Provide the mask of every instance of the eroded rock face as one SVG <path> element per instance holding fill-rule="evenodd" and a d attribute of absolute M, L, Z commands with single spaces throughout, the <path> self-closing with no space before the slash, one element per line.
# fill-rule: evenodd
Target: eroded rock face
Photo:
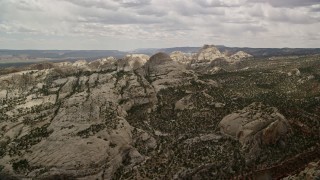
<path fill-rule="evenodd" d="M 197 56 L 197 57 L 196 61 L 199 62 L 206 62 L 206 61 L 210 62 L 218 58 L 220 58 L 224 57 L 224 54 L 219 51 L 214 45 L 204 45 L 202 49 L 199 52 Z"/>
<path fill-rule="evenodd" d="M 180 51 L 175 51 L 171 53 L 170 56 L 172 60 L 179 62 L 183 64 L 189 64 L 191 62 L 192 58 L 191 56 L 184 53 Z"/>
<path fill-rule="evenodd" d="M 217 71 L 212 69 L 217 68 L 222 68 L 231 65 L 236 64 L 242 61 L 247 58 L 252 57 L 251 55 L 242 51 L 240 51 L 232 55 L 231 55 L 227 52 L 220 52 L 218 48 L 213 45 L 204 45 L 199 51 L 189 64 L 191 68 L 196 70 L 201 73 L 212 74 L 217 73 Z"/>
<path fill-rule="evenodd" d="M 106 58 L 100 59 L 93 61 L 89 62 L 88 65 L 91 70 L 100 71 L 109 71 L 117 69 L 117 64 L 118 60 L 116 58 L 112 57 L 108 57 Z"/>
<path fill-rule="evenodd" d="M 155 55 L 151 56 L 149 61 L 147 65 L 150 68 L 156 69 L 154 68 L 159 65 L 163 65 L 167 63 L 171 63 L 173 61 L 169 55 L 165 53 L 161 52 L 157 53 Z"/>
<path fill-rule="evenodd" d="M 117 69 L 117 64 L 118 60 L 116 58 L 112 57 L 110 57 L 106 58 L 98 59 L 94 61 L 88 62 L 84 60 L 79 60 L 73 63 L 69 62 L 54 63 L 52 67 L 55 72 L 62 74 L 70 74 L 75 73 L 81 71 L 90 71 L 88 72 L 97 71 L 113 71 Z"/>
<path fill-rule="evenodd" d="M 195 108 L 195 107 L 192 102 L 191 99 L 192 95 L 186 95 L 188 96 L 184 97 L 175 103 L 175 110 L 180 110 L 191 109 Z"/>
<path fill-rule="evenodd" d="M 188 95 L 179 100 L 175 103 L 175 110 L 190 110 L 194 109 L 196 110 L 200 108 L 193 103 L 197 100 L 196 99 L 202 98 L 200 99 L 206 99 L 207 103 L 207 105 L 212 106 L 214 106 L 218 108 L 221 107 L 225 106 L 224 105 L 223 103 L 215 102 L 215 99 L 208 94 L 204 92 L 196 92 L 194 93 L 188 94 Z M 206 82 L 199 80 L 197 80 L 198 83 L 202 83 L 207 85 L 209 87 L 218 87 L 218 83 L 213 81 L 209 82 L 208 81 Z"/>
<path fill-rule="evenodd" d="M 285 117 L 281 114 L 278 111 L 275 107 L 269 107 L 264 105 L 260 103 L 254 103 L 241 110 L 235 112 L 224 117 L 219 124 L 220 130 L 224 134 L 230 136 L 238 140 L 244 146 L 250 146 L 254 145 L 257 146 L 274 144 L 283 137 L 287 135 L 290 131 L 290 127 Z"/>
<path fill-rule="evenodd" d="M 148 62 L 144 65 L 144 69 L 146 78 L 153 86 L 157 92 L 162 89 L 168 87 L 181 84 L 186 82 L 190 79 L 195 77 L 192 71 L 187 70 L 185 66 L 184 65 L 172 60 L 168 54 L 162 53 L 161 52 L 152 56 Z"/>
<path fill-rule="evenodd" d="M 229 58 L 231 63 L 235 63 L 240 61 L 245 58 L 249 58 L 253 56 L 247 53 L 242 51 L 238 51 L 238 52 L 230 56 L 230 58 Z"/>
<path fill-rule="evenodd" d="M 123 59 L 119 60 L 118 65 L 118 70 L 122 70 L 127 72 L 133 70 L 135 70 L 141 67 L 148 61 L 150 57 L 148 55 L 140 54 L 129 54 L 131 55 L 126 55 Z"/>
<path fill-rule="evenodd" d="M 79 60 L 75 62 L 71 65 L 76 67 L 79 68 L 83 68 L 85 70 L 86 69 L 88 64 L 86 60 Z"/>

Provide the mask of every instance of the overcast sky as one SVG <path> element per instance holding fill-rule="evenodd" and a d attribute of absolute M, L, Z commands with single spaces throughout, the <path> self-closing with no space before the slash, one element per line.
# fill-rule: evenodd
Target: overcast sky
<path fill-rule="evenodd" d="M 201 46 L 205 44 L 212 44 L 243 47 L 320 47 L 320 0 L 0 0 L 0 49 L 107 49 L 130 50 L 138 48 L 151 48 L 185 46 Z"/>

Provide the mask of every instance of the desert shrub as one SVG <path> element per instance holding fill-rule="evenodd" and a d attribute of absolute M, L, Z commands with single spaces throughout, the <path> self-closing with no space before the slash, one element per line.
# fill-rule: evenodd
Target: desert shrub
<path fill-rule="evenodd" d="M 18 161 L 13 163 L 12 166 L 12 167 L 14 171 L 19 173 L 23 173 L 28 171 L 30 167 L 29 162 L 25 159 L 21 160 Z"/>

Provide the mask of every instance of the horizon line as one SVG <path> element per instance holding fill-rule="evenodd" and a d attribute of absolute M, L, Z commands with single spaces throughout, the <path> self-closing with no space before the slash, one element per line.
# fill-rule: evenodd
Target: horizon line
<path fill-rule="evenodd" d="M 0 48 L 0 51 L 4 50 L 13 51 L 112 51 L 127 52 L 139 50 L 152 50 L 152 49 L 156 50 L 163 49 L 182 48 L 200 48 L 204 46 L 175 46 L 173 47 L 155 48 L 152 47 L 148 48 L 138 48 L 131 50 L 127 50 L 109 49 L 35 49 L 18 49 Z M 230 46 L 218 45 L 214 45 L 217 47 L 236 48 L 241 48 L 260 49 L 320 49 L 320 47 L 279 47 L 246 47 Z"/>

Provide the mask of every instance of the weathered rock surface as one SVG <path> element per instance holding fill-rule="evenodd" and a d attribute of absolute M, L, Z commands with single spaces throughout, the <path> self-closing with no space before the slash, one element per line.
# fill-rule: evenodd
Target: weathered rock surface
<path fill-rule="evenodd" d="M 219 49 L 212 45 L 205 45 L 201 50 L 200 48 L 199 54 L 198 52 L 196 62 L 210 62 L 218 58 L 222 58 L 226 56 L 218 50 Z"/>
<path fill-rule="evenodd" d="M 175 103 L 175 110 L 180 110 L 191 109 L 195 108 L 191 99 L 192 95 L 187 95 L 189 96 L 184 97 Z"/>
<path fill-rule="evenodd" d="M 192 69 L 195 69 L 200 72 L 210 74 L 214 74 L 218 72 L 219 71 L 214 69 L 217 68 L 221 68 L 227 66 L 231 64 L 236 64 L 247 58 L 252 57 L 251 55 L 242 51 L 240 51 L 230 56 L 229 53 L 225 52 L 220 52 L 218 48 L 213 45 L 204 45 L 199 51 L 189 64 Z M 179 55 L 175 55 L 181 58 L 178 59 L 183 59 L 181 54 Z"/>
<path fill-rule="evenodd" d="M 170 56 L 173 61 L 175 61 L 179 62 L 183 64 L 188 64 L 190 63 L 192 59 L 191 55 L 188 55 L 180 51 L 175 51 L 171 53 Z"/>
<path fill-rule="evenodd" d="M 156 91 L 157 92 L 162 89 L 167 87 L 179 85 L 189 82 L 187 81 L 195 77 L 193 72 L 189 70 L 188 71 L 184 65 L 172 60 L 169 55 L 160 52 L 152 56 L 149 61 L 145 64 L 144 68 L 146 79 L 152 84 Z"/>
<path fill-rule="evenodd" d="M 201 135 L 201 136 L 190 139 L 185 140 L 184 143 L 188 144 L 190 144 L 188 145 L 197 143 L 201 142 L 210 141 L 218 142 L 218 139 L 219 141 L 222 137 L 218 135 L 214 134 L 208 134 L 204 135 Z"/>
<path fill-rule="evenodd" d="M 118 60 L 116 58 L 112 57 L 108 57 L 108 58 L 99 59 L 94 61 L 89 62 L 88 65 L 91 70 L 96 71 L 94 70 L 107 71 L 112 71 L 116 69 L 117 68 L 117 64 Z"/>
<path fill-rule="evenodd" d="M 123 59 L 119 60 L 118 65 L 118 70 L 121 70 L 126 72 L 128 71 L 135 70 L 141 67 L 148 61 L 150 57 L 148 55 L 140 54 L 129 54 L 131 55 L 126 55 Z"/>
<path fill-rule="evenodd" d="M 241 110 L 235 112 L 224 117 L 219 124 L 220 130 L 223 134 L 227 135 L 236 139 L 244 146 L 258 146 L 274 144 L 283 137 L 287 135 L 290 131 L 290 127 L 285 117 L 281 114 L 278 111 L 275 107 L 268 107 L 260 103 L 254 103 Z"/>
<path fill-rule="evenodd" d="M 253 56 L 247 53 L 242 51 L 238 51 L 238 52 L 230 56 L 229 60 L 230 58 L 230 61 L 228 62 L 234 63 L 238 62 L 243 59 L 245 58 L 249 58 Z"/>

